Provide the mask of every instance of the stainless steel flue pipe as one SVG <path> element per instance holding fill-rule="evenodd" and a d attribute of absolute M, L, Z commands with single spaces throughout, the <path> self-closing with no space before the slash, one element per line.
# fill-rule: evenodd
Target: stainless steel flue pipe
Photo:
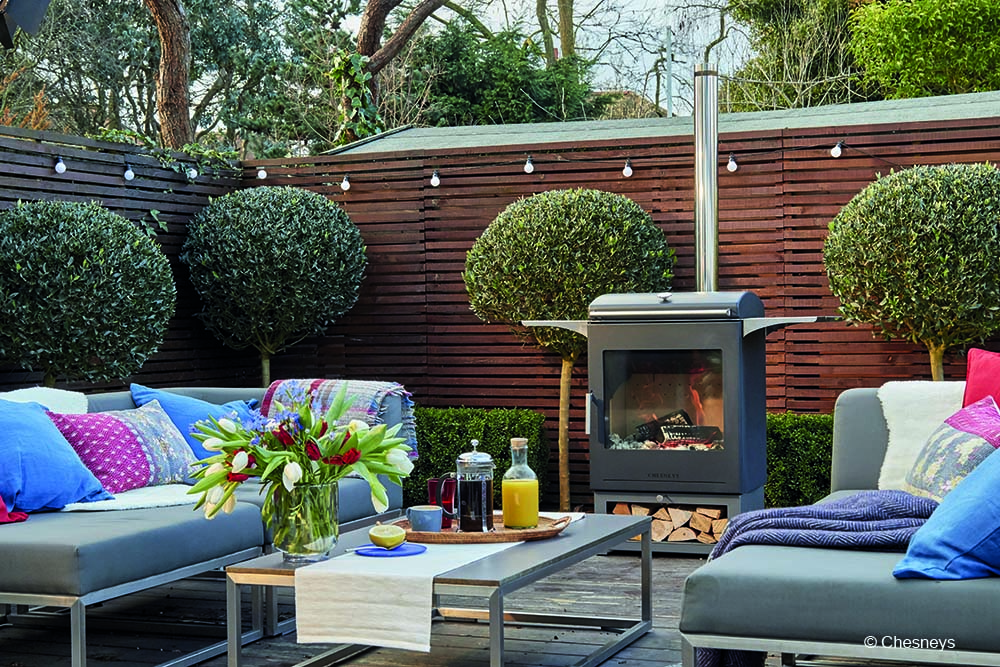
<path fill-rule="evenodd" d="M 695 274 L 697 291 L 717 291 L 718 279 L 718 79 L 717 65 L 705 63 L 696 65 L 694 75 L 695 211 Z"/>

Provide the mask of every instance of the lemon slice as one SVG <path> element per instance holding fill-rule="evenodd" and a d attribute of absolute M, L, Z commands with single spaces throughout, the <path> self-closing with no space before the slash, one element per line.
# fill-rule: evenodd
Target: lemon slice
<path fill-rule="evenodd" d="M 406 533 L 404 529 L 398 526 L 389 524 L 388 525 L 378 524 L 369 529 L 368 534 L 369 538 L 374 545 L 387 549 L 392 549 L 402 544 L 406 539 Z"/>

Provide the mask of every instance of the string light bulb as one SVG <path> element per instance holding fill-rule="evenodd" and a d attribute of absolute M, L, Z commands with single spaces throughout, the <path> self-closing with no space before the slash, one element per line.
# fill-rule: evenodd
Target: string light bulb
<path fill-rule="evenodd" d="M 351 186 L 349 177 L 346 173 L 340 185 L 341 189 L 346 192 L 346 191 L 350 190 Z"/>
<path fill-rule="evenodd" d="M 61 157 L 57 157 L 57 160 L 54 166 L 54 171 L 59 174 L 63 174 L 67 171 L 67 166 Z"/>
<path fill-rule="evenodd" d="M 627 178 L 631 177 L 634 173 L 629 159 L 626 160 L 624 167 L 622 171 L 622 175 Z"/>
<path fill-rule="evenodd" d="M 529 174 L 533 173 L 535 169 L 531 156 L 529 154 L 523 168 L 525 173 Z"/>
<path fill-rule="evenodd" d="M 200 175 L 197 169 L 193 167 L 189 167 L 186 171 L 186 175 L 189 180 L 194 180 Z"/>
<path fill-rule="evenodd" d="M 135 177 L 135 173 L 131 166 L 126 162 L 125 169 L 123 176 L 124 180 L 128 181 L 132 181 Z"/>
<path fill-rule="evenodd" d="M 267 178 L 267 171 L 263 168 L 262 168 L 257 171 L 257 179 L 258 179 L 262 180 Z"/>
<path fill-rule="evenodd" d="M 842 153 L 842 148 L 844 144 L 843 141 L 838 141 L 835 145 L 831 150 L 830 153 L 833 158 L 837 158 L 841 157 Z"/>
<path fill-rule="evenodd" d="M 439 171 L 436 169 L 434 169 L 430 181 L 430 185 L 435 188 L 440 186 L 441 180 L 440 181 Z"/>
<path fill-rule="evenodd" d="M 734 154 L 730 153 L 729 160 L 727 164 L 727 170 L 731 173 L 738 171 L 738 165 L 735 158 Z"/>

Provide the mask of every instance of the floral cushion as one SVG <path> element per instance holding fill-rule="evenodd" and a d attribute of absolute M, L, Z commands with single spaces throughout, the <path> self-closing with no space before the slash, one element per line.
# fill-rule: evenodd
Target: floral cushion
<path fill-rule="evenodd" d="M 197 460 L 181 434 L 157 402 L 153 401 L 133 410 L 110 411 L 78 415 L 49 413 L 50 418 L 66 438 L 79 457 L 101 482 L 108 492 L 117 493 L 131 489 L 187 481 L 192 470 L 191 465 Z"/>
<path fill-rule="evenodd" d="M 903 490 L 919 496 L 930 498 L 940 502 L 964 478 L 1000 446 L 1000 412 L 992 396 L 988 395 L 975 403 L 959 410 L 938 427 L 926 442 L 906 477 Z"/>

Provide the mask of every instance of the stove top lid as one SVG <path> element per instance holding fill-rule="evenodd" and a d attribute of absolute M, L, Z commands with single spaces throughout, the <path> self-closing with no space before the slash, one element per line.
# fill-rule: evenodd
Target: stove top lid
<path fill-rule="evenodd" d="M 591 322 L 610 321 L 689 319 L 728 320 L 762 317 L 764 313 L 762 301 L 752 292 L 665 292 L 661 293 L 633 293 L 601 295 L 589 305 L 589 318 Z"/>

